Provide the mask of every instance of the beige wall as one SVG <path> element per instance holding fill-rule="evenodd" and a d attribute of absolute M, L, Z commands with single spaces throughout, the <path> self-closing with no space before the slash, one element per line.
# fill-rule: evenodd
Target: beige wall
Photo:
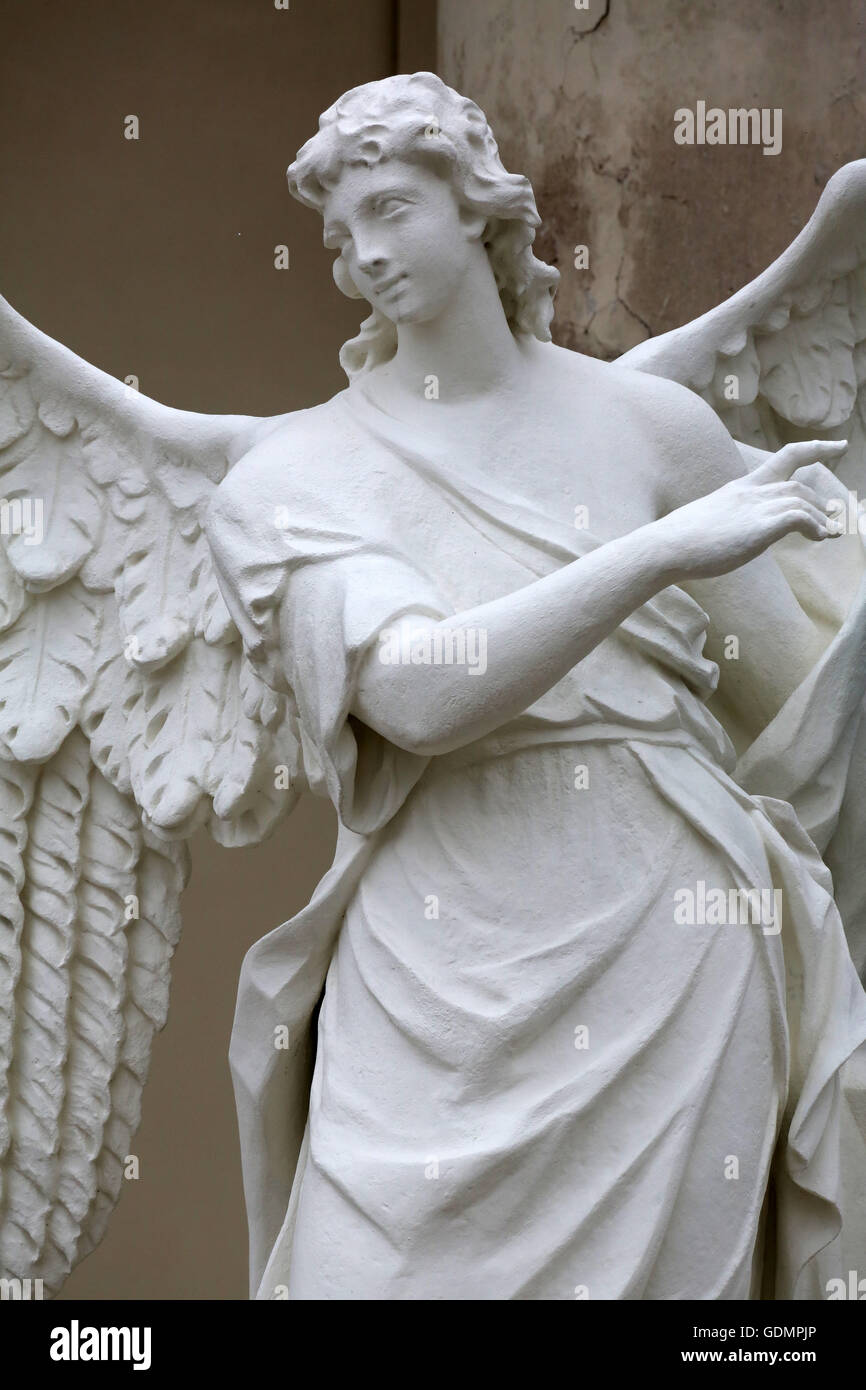
<path fill-rule="evenodd" d="M 540 255 L 563 272 L 553 333 L 558 342 L 610 359 L 650 334 L 664 332 L 705 312 L 755 276 L 780 254 L 806 222 L 828 177 L 845 162 L 866 155 L 866 11 L 861 0 L 778 0 L 586 0 L 587 9 L 559 0 L 439 0 L 439 74 L 481 105 L 491 122 L 507 167 L 531 178 L 544 224 L 536 242 Z M 782 108 L 782 151 L 768 157 L 756 146 L 677 145 L 673 140 L 674 111 L 702 100 L 717 107 Z M 574 269 L 574 248 L 581 243 L 590 247 L 590 270 Z"/>
<path fill-rule="evenodd" d="M 357 327 L 360 309 L 335 291 L 317 217 L 288 196 L 284 170 L 326 106 L 348 87 L 393 72 L 395 61 L 433 67 L 435 17 L 431 5 L 405 7 L 397 34 L 392 0 L 292 0 L 289 12 L 276 11 L 270 0 L 89 0 L 85 6 L 6 6 L 0 67 L 0 181 L 5 206 L 0 235 L 0 292 L 39 327 L 114 375 L 137 374 L 142 390 L 165 402 L 192 409 L 270 414 L 315 404 L 346 384 L 336 359 L 340 345 Z M 142 1178 L 127 1185 L 104 1242 L 68 1280 L 65 1297 L 245 1298 L 247 1243 L 233 1100 L 226 1056 L 241 958 L 249 944 L 303 906 L 332 857 L 334 829 L 331 807 L 308 800 L 269 844 L 249 851 L 222 851 L 201 836 L 193 846 L 193 878 L 184 903 L 185 932 L 177 955 L 169 1023 L 156 1044 L 136 1149 Z M 141 118 L 138 143 L 122 139 L 122 118 L 132 112 Z M 273 269 L 273 246 L 288 243 L 292 269 Z"/>

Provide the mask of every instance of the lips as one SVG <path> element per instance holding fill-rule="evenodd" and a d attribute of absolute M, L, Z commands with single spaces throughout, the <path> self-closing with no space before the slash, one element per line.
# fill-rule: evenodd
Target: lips
<path fill-rule="evenodd" d="M 375 286 L 377 293 L 386 293 L 395 287 L 406 278 L 405 273 L 401 273 Z"/>

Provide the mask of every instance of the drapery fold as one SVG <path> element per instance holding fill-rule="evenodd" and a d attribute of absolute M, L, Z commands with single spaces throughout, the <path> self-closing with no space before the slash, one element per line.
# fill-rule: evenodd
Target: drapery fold
<path fill-rule="evenodd" d="M 425 786 L 430 761 L 394 747 L 350 715 L 360 661 L 382 630 L 406 611 L 448 617 L 531 581 L 599 543 L 589 533 L 573 531 L 467 468 L 428 454 L 354 389 L 313 413 L 278 468 L 271 459 L 240 465 L 221 487 L 207 527 L 225 596 L 251 656 L 273 686 L 291 689 L 297 702 L 308 778 L 338 809 L 341 826 L 335 862 L 306 909 L 253 947 L 244 961 L 231 1049 L 251 1235 L 251 1293 L 271 1298 L 268 1281 L 288 1276 L 292 1225 L 285 1225 L 293 1179 L 295 1209 L 305 1165 L 296 1170 L 305 1130 L 313 1060 L 310 1027 L 344 924 L 379 848 Z M 669 589 L 644 606 L 519 719 L 454 756 L 466 766 L 554 740 L 627 740 L 650 782 L 699 839 L 709 836 L 693 793 L 675 783 L 689 745 L 705 779 L 714 766 L 740 822 L 760 825 L 760 848 L 789 895 L 783 955 L 774 964 L 787 1004 L 791 1072 L 776 1173 L 778 1206 L 777 1297 L 794 1297 L 805 1265 L 832 1239 L 838 1226 L 836 1152 L 841 1066 L 866 1036 L 865 1000 L 850 965 L 826 867 L 786 802 L 793 799 L 817 837 L 831 834 L 840 810 L 833 802 L 859 735 L 859 710 L 836 673 L 861 659 L 863 597 L 813 673 L 736 768 L 731 742 L 705 706 L 719 673 L 702 653 L 706 614 L 680 589 Z M 289 1049 L 274 1051 L 274 1028 L 288 1027 Z M 513 816 L 533 814 L 527 805 L 512 807 Z"/>

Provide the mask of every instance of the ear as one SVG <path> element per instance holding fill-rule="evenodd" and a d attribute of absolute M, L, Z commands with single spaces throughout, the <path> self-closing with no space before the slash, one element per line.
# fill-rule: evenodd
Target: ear
<path fill-rule="evenodd" d="M 460 220 L 470 240 L 482 240 L 488 224 L 488 219 L 485 214 L 461 205 L 460 210 Z"/>

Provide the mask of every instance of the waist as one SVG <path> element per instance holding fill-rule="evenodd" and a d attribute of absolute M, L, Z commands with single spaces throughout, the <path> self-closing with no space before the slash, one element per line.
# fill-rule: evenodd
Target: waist
<path fill-rule="evenodd" d="M 717 756 L 719 750 L 711 749 L 692 732 L 681 727 L 666 729 L 642 729 L 634 726 L 602 723 L 586 723 L 560 727 L 551 725 L 534 728 L 516 728 L 497 731 L 447 754 L 438 755 L 435 760 L 436 768 L 446 771 L 537 746 L 616 742 L 637 742 L 689 748 L 704 760 L 708 757 L 726 767 L 728 762 Z"/>

